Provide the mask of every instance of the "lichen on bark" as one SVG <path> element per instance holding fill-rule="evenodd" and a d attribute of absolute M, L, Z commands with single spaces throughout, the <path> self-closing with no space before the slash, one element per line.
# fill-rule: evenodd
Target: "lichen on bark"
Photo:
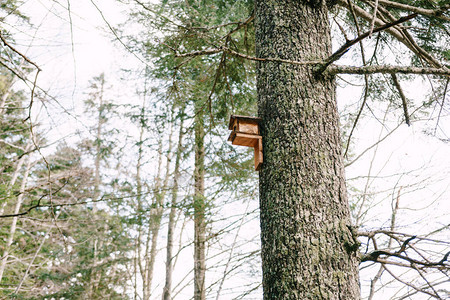
<path fill-rule="evenodd" d="M 354 245 L 350 228 L 350 219 L 346 193 L 335 92 L 335 83 L 332 77 L 318 77 L 311 67 L 265 61 L 258 63 L 258 111 L 262 121 L 264 163 L 260 172 L 260 190 L 261 224 L 264 299 L 359 299 L 359 294 L 356 253 L 346 249 Z M 257 56 L 294 60 L 323 59 L 331 55 L 331 41 L 325 1 L 315 1 L 317 5 L 311 5 L 310 1 L 289 0 L 285 1 L 256 1 L 255 13 Z"/>

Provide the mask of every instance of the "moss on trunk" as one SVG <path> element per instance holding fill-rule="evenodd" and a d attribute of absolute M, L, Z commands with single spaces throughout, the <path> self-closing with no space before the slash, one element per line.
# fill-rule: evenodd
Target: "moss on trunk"
<path fill-rule="evenodd" d="M 311 67 L 261 61 L 258 65 L 258 111 L 263 120 L 262 126 L 264 161 L 260 174 L 260 194 L 264 299 L 359 299 L 357 260 L 356 253 L 347 249 L 355 242 L 350 229 L 350 219 L 345 184 L 335 93 L 335 79 L 316 77 Z M 331 42 L 326 3 L 311 5 L 306 1 L 256 1 L 256 46 L 257 56 L 301 61 L 323 59 L 331 55 Z"/>

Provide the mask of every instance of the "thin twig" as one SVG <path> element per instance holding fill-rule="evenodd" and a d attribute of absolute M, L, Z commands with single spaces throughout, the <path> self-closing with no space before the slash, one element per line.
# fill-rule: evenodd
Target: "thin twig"
<path fill-rule="evenodd" d="M 94 1 L 95 0 L 90 0 L 90 1 L 99 13 L 103 20 L 106 24 L 115 37 L 124 48 L 131 54 L 135 57 L 141 62 L 146 65 L 148 65 L 149 64 L 136 54 L 127 44 L 125 44 L 119 36 L 117 32 L 108 21 L 104 15 L 102 11 L 97 5 Z"/>
<path fill-rule="evenodd" d="M 72 93 L 72 97 L 74 97 L 75 91 L 77 84 L 77 66 L 75 52 L 74 36 L 73 25 L 72 15 L 71 6 L 70 0 L 67 0 L 67 8 L 69 20 L 70 30 L 71 46 L 73 62 L 74 74 L 74 84 Z"/>
<path fill-rule="evenodd" d="M 365 85 L 363 100 L 354 122 L 352 128 L 348 137 L 347 140 L 345 151 L 343 157 L 345 158 L 347 155 L 349 149 L 350 143 L 352 136 L 360 117 L 364 107 L 366 104 L 368 97 L 368 90 L 369 88 L 366 80 L 366 87 Z M 367 75 L 364 76 L 367 77 Z"/>
<path fill-rule="evenodd" d="M 435 295 L 423 289 L 419 288 L 415 286 L 410 283 L 406 282 L 402 280 L 398 277 L 393 274 L 393 272 L 392 272 L 383 264 L 384 269 L 395 279 L 400 282 L 410 287 L 419 292 L 421 292 L 433 297 L 435 297 Z"/>
<path fill-rule="evenodd" d="M 346 157 L 348 152 L 352 136 L 355 129 L 359 120 L 359 118 L 367 101 L 369 93 L 368 94 L 369 85 L 369 81 L 368 76 L 366 73 L 364 76 L 365 86 L 363 100 L 363 102 L 358 113 L 351 130 L 347 140 L 346 148 L 344 154 L 344 158 Z M 355 12 L 351 0 L 347 0 L 353 18 L 358 36 L 360 36 L 361 32 L 359 24 L 357 20 Z M 365 67 L 366 61 L 363 43 L 362 40 L 359 43 L 360 47 L 362 63 Z M 375 49 L 374 54 L 375 56 L 376 50 L 376 46 Z M 346 40 L 348 41 L 347 37 Z"/>
<path fill-rule="evenodd" d="M 393 130 L 388 133 L 382 138 L 366 149 L 361 153 L 353 160 L 345 164 L 345 167 L 347 167 L 351 165 L 355 162 L 371 149 L 374 147 L 375 147 L 380 143 L 382 142 L 387 138 L 399 128 L 401 124 L 398 124 Z"/>
<path fill-rule="evenodd" d="M 238 31 L 242 28 L 246 26 L 253 21 L 255 16 L 253 11 L 252 13 L 249 18 L 248 18 L 244 21 L 243 22 L 239 22 L 236 27 L 224 36 L 223 35 L 222 39 L 227 38 L 233 34 L 234 33 Z"/>
<path fill-rule="evenodd" d="M 440 120 L 441 115 L 444 105 L 446 97 L 448 87 L 450 79 L 450 78 L 447 78 L 446 84 L 444 90 L 442 98 L 442 101 L 439 113 L 437 119 L 436 125 L 435 127 L 434 134 L 436 134 L 438 125 Z"/>
<path fill-rule="evenodd" d="M 415 264 L 412 264 L 411 267 L 418 272 L 420 276 L 425 282 L 431 290 L 435 293 L 435 297 L 438 299 L 442 299 L 439 295 L 437 291 L 435 289 L 433 285 L 433 284 L 430 283 L 422 273 L 417 267 Z"/>

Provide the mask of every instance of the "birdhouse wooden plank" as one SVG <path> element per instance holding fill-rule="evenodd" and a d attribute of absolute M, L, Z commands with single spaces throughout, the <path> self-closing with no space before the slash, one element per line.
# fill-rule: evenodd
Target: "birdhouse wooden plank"
<path fill-rule="evenodd" d="M 260 135 L 259 126 L 261 119 L 262 118 L 245 116 L 235 115 L 231 115 L 229 123 L 229 130 L 231 130 L 234 132 L 244 133 L 249 134 Z"/>
<path fill-rule="evenodd" d="M 254 158 L 255 170 L 258 171 L 259 171 L 263 162 L 262 142 L 262 137 L 260 137 L 254 147 Z"/>
<path fill-rule="evenodd" d="M 238 145 L 250 147 L 254 147 L 255 163 L 255 170 L 259 171 L 263 161 L 262 141 L 262 137 L 260 134 L 260 125 L 261 118 L 235 115 L 231 115 L 229 125 L 229 130 L 232 130 L 228 139 L 228 141 L 231 141 L 233 145 Z"/>

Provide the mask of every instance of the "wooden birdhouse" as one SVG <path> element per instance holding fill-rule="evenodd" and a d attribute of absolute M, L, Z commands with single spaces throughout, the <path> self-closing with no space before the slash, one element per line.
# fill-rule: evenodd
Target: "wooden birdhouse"
<path fill-rule="evenodd" d="M 228 141 L 231 141 L 233 145 L 238 145 L 250 147 L 254 147 L 255 170 L 259 171 L 263 161 L 262 141 L 262 137 L 260 134 L 260 124 L 261 118 L 235 115 L 231 115 L 229 123 L 229 130 L 232 130 L 228 139 Z"/>

